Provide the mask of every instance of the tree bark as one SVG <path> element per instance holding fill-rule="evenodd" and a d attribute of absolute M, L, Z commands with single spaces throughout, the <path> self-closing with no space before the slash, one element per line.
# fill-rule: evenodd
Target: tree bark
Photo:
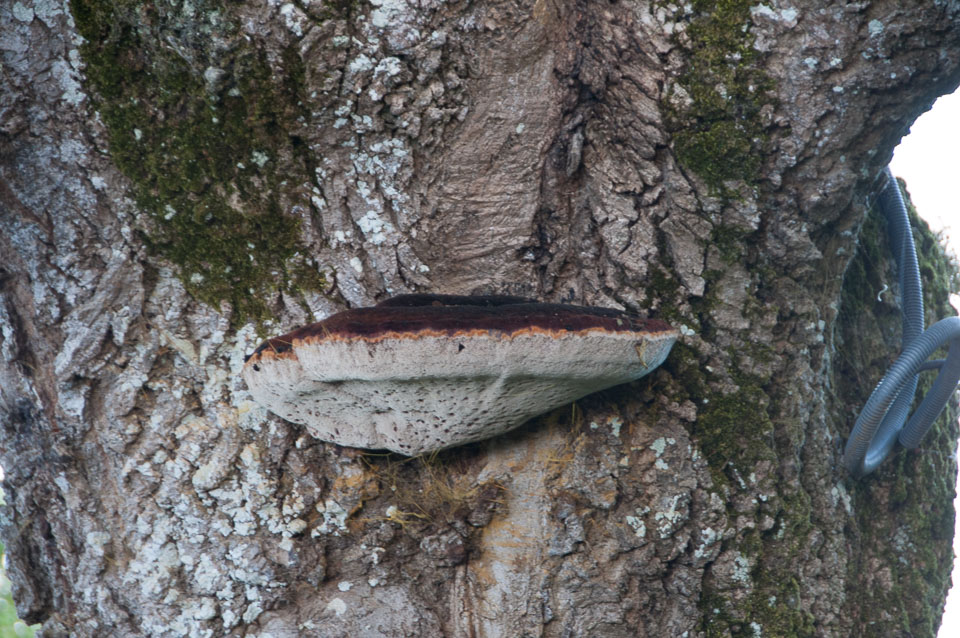
<path fill-rule="evenodd" d="M 899 349 L 897 308 L 895 274 L 882 223 L 867 205 L 892 148 L 918 115 L 960 82 L 960 7 L 955 3 L 690 2 L 495 2 L 131 0 L 19 0 L 0 8 L 0 451 L 7 502 L 0 524 L 20 614 L 50 636 L 935 636 L 950 576 L 957 427 L 953 406 L 917 452 L 898 451 L 876 474 L 854 481 L 839 466 L 840 453 L 858 409 Z M 665 365 L 642 381 L 585 398 L 494 440 L 414 460 L 323 444 L 252 403 L 238 372 L 259 339 L 342 310 L 410 291 L 519 294 L 546 300 L 625 308 L 670 321 L 686 334 Z M 946 316 L 956 270 L 925 225 L 914 218 L 930 319 Z"/>

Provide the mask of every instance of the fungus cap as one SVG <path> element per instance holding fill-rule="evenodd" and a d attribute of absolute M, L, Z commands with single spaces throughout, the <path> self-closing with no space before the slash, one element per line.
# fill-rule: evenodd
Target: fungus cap
<path fill-rule="evenodd" d="M 275 414 L 306 427 L 315 438 L 353 447 L 387 449 L 409 456 L 492 437 L 515 427 L 531 418 L 594 392 L 642 377 L 663 363 L 678 335 L 669 325 L 611 309 L 540 303 L 517 297 L 491 296 L 401 295 L 373 307 L 348 310 L 262 343 L 247 360 L 242 374 L 255 400 Z"/>

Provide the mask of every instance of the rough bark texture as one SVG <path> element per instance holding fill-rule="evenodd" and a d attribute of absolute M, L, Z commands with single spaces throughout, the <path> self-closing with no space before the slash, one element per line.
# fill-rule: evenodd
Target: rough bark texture
<path fill-rule="evenodd" d="M 472 2 L 208 0 L 18 0 L 0 5 L 0 461 L 7 472 L 2 524 L 20 614 L 52 636 L 935 636 L 952 563 L 955 421 L 946 417 L 918 452 L 899 452 L 876 475 L 854 482 L 839 469 L 839 452 L 860 405 L 899 348 L 895 297 L 876 292 L 896 282 L 880 222 L 865 205 L 893 146 L 917 115 L 960 81 L 960 6 L 955 2 L 751 2 L 698 0 L 688 3 L 566 1 Z M 586 398 L 498 439 L 422 459 L 364 453 L 319 442 L 251 403 L 237 372 L 260 336 L 405 291 L 510 294 L 639 310 L 667 319 L 689 333 L 661 369 L 641 382 Z M 945 317 L 953 269 L 923 224 L 916 226 L 931 318 Z"/>

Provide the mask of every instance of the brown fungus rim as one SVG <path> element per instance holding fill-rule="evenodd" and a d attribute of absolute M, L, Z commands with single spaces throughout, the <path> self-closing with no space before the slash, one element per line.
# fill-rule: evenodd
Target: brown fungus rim
<path fill-rule="evenodd" d="M 265 356 L 282 356 L 293 351 L 298 344 L 322 341 L 377 341 L 387 338 L 416 338 L 428 336 L 501 336 L 532 332 L 557 336 L 562 334 L 601 331 L 613 333 L 666 334 L 677 332 L 668 324 L 659 320 L 644 318 L 614 309 L 538 302 L 523 297 L 410 294 L 390 298 L 375 306 L 347 310 L 333 315 L 322 321 L 305 326 L 263 342 L 246 360 L 253 358 L 260 360 Z"/>

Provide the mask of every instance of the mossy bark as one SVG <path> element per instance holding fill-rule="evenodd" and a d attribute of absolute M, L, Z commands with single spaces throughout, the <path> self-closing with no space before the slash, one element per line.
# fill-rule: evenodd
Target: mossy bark
<path fill-rule="evenodd" d="M 902 5 L 892 1 L 834 7 L 718 1 L 468 3 L 73 0 L 67 9 L 22 0 L 0 8 L 0 76 L 9 90 L 0 94 L 0 459 L 7 474 L 0 522 L 21 617 L 44 624 L 45 635 L 592 636 L 935 636 L 949 579 L 957 430 L 953 405 L 918 451 L 899 451 L 874 475 L 854 481 L 838 465 L 842 446 L 860 406 L 899 348 L 896 281 L 880 218 L 867 206 L 893 145 L 917 115 L 960 81 L 960 8 Z M 322 444 L 252 403 L 237 373 L 262 333 L 278 333 L 341 309 L 413 292 L 522 294 L 546 300 L 626 308 L 671 321 L 685 336 L 651 377 L 568 405 L 498 439 L 414 460 Z M 930 320 L 946 316 L 957 269 L 922 222 L 913 220 Z"/>

